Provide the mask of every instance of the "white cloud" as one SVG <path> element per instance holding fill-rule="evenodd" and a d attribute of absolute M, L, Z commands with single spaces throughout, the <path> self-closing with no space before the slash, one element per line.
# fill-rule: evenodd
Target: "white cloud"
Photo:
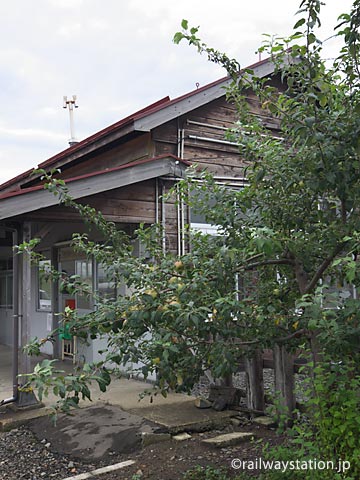
<path fill-rule="evenodd" d="M 81 34 L 83 30 L 83 25 L 79 22 L 74 21 L 76 22 L 72 22 L 61 25 L 58 30 L 59 35 L 65 37 L 72 38 L 81 35 Z"/>
<path fill-rule="evenodd" d="M 35 141 L 43 140 L 46 139 L 46 141 L 58 141 L 63 139 L 63 135 L 44 129 L 35 129 L 31 128 L 21 129 L 16 129 L 1 127 L 0 125 L 0 141 L 8 140 L 12 138 L 30 138 Z"/>
<path fill-rule="evenodd" d="M 85 0 L 49 0 L 49 3 L 53 6 L 57 8 L 66 9 L 73 9 L 78 8 L 78 7 L 83 5 L 84 1 Z"/>

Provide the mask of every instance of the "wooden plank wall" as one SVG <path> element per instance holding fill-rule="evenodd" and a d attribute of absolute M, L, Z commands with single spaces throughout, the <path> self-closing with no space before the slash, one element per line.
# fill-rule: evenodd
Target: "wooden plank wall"
<path fill-rule="evenodd" d="M 153 224 L 156 220 L 156 180 L 154 179 L 112 190 L 87 197 L 82 198 L 80 203 L 89 205 L 102 213 L 106 219 L 123 225 Z M 32 212 L 23 217 L 19 216 L 17 220 L 31 220 L 37 222 L 50 222 L 54 223 L 63 222 L 81 222 L 81 219 L 77 212 L 71 208 L 63 206 L 53 206 Z M 177 252 L 177 231 L 178 217 L 177 208 L 175 204 L 175 198 L 165 201 L 165 233 L 166 249 Z M 163 205 L 160 197 L 162 192 L 162 186 L 164 186 L 164 192 L 167 193 L 173 184 L 173 182 L 164 180 L 164 181 L 159 180 L 158 187 L 158 218 L 161 224 L 163 212 L 162 209 Z"/>
<path fill-rule="evenodd" d="M 156 128 L 152 132 L 142 134 L 106 152 L 98 152 L 96 156 L 86 159 L 63 173 L 63 179 L 126 164 L 133 161 L 163 154 L 181 155 L 186 159 L 212 171 L 217 176 L 237 178 L 244 177 L 248 162 L 240 156 L 237 145 L 227 144 L 225 134 L 227 129 L 232 127 L 237 118 L 236 108 L 223 97 Z M 83 198 L 81 202 L 92 206 L 103 213 L 107 219 L 123 225 L 135 225 L 141 223 L 152 224 L 156 219 L 156 181 L 154 179 Z M 178 237 L 179 213 L 174 199 L 166 201 L 165 210 L 166 233 L 165 231 L 166 248 L 174 252 L 178 251 Z M 33 212 L 24 218 L 35 221 L 64 222 L 79 222 L 79 216 L 70 209 L 60 206 L 55 206 Z M 256 97 L 249 91 L 248 100 L 251 112 L 261 117 L 271 134 L 276 133 L 277 125 L 262 109 Z M 161 194 L 161 181 L 167 191 L 172 182 L 159 180 L 159 194 Z M 159 220 L 162 221 L 162 203 L 159 199 Z M 186 217 L 183 223 L 187 223 Z"/>
<path fill-rule="evenodd" d="M 244 177 L 248 162 L 240 156 L 238 146 L 227 144 L 226 130 L 232 127 L 237 119 L 236 107 L 223 97 L 200 108 L 196 109 L 177 120 L 171 121 L 155 129 L 153 135 L 156 155 L 167 153 L 178 155 L 181 150 L 178 145 L 183 141 L 182 157 L 207 169 L 218 176 L 233 177 Z M 277 134 L 277 123 L 261 107 L 256 96 L 249 91 L 247 100 L 252 113 L 260 117 L 269 130 L 269 135 Z"/>
<path fill-rule="evenodd" d="M 78 164 L 73 166 L 59 175 L 59 178 L 65 179 L 89 173 L 103 170 L 127 164 L 137 160 L 154 157 L 154 147 L 149 133 L 145 133 L 140 136 L 131 140 L 108 151 L 100 153 L 90 156 L 85 160 Z"/>

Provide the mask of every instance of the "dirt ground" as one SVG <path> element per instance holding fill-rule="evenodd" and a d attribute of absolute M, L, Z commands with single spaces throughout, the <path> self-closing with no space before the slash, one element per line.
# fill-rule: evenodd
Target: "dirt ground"
<path fill-rule="evenodd" d="M 128 460 L 134 460 L 135 464 L 124 469 L 94 477 L 100 480 L 139 480 L 180 480 L 185 472 L 198 466 L 228 469 L 230 478 L 239 473 L 231 468 L 231 461 L 235 458 L 246 460 L 254 459 L 261 456 L 261 448 L 263 443 L 277 444 L 280 440 L 274 431 L 252 424 L 244 419 L 245 424 L 237 426 L 229 425 L 220 430 L 198 433 L 190 433 L 191 438 L 183 441 L 172 439 L 142 447 L 141 442 L 141 431 L 149 431 L 162 432 L 155 426 L 137 417 L 110 407 L 101 410 L 101 420 L 94 424 L 92 420 L 100 417 L 96 406 L 77 413 L 76 425 L 74 429 L 74 419 L 62 416 L 54 426 L 46 417 L 28 425 L 39 443 L 50 442 L 49 448 L 54 454 L 65 456 L 72 466 L 71 475 Z M 204 439 L 234 431 L 252 432 L 255 439 L 238 446 L 219 449 L 202 443 Z M 111 425 L 110 432 L 106 427 Z"/>
<path fill-rule="evenodd" d="M 173 440 L 148 446 L 137 452 L 120 457 L 114 458 L 114 463 L 127 459 L 132 459 L 137 462 L 132 466 L 111 474 L 102 475 L 96 478 L 103 480 L 132 480 L 137 473 L 139 479 L 154 480 L 181 480 L 185 472 L 198 466 L 206 467 L 211 466 L 215 468 L 225 468 L 228 472 L 229 478 L 235 477 L 238 471 L 231 468 L 231 462 L 235 457 L 245 461 L 261 456 L 261 444 L 254 442 L 249 442 L 240 446 L 221 449 L 214 448 L 202 443 L 204 439 L 225 432 L 197 433 L 192 435 L 191 439 L 180 442 Z M 247 428 L 246 431 L 254 431 L 258 438 L 263 438 L 264 442 L 274 445 L 278 443 L 279 439 L 274 432 L 268 431 L 258 428 Z"/>

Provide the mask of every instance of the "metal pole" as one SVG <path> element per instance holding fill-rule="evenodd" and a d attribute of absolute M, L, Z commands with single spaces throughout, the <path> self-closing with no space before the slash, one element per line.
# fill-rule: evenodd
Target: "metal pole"
<path fill-rule="evenodd" d="M 74 126 L 74 121 L 73 112 L 74 108 L 78 108 L 78 105 L 76 105 L 76 95 L 73 95 L 71 100 L 68 100 L 67 96 L 63 96 L 63 108 L 68 108 L 69 112 L 70 126 L 70 133 L 71 137 L 69 141 L 69 145 L 71 146 L 77 143 L 77 141 L 75 137 Z"/>

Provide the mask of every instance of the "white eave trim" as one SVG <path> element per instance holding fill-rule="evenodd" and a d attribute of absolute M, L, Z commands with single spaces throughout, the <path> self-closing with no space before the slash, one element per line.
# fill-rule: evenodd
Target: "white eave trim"
<path fill-rule="evenodd" d="M 154 178 L 162 176 L 173 176 L 176 178 L 183 177 L 187 166 L 173 158 L 169 157 L 165 157 L 125 168 L 102 173 L 98 175 L 89 176 L 70 181 L 67 185 L 70 196 L 75 200 L 106 191 L 122 187 Z M 8 219 L 20 215 L 59 204 L 59 200 L 57 196 L 44 189 L 30 191 L 19 195 L 11 196 L 0 200 L 0 220 Z"/>

